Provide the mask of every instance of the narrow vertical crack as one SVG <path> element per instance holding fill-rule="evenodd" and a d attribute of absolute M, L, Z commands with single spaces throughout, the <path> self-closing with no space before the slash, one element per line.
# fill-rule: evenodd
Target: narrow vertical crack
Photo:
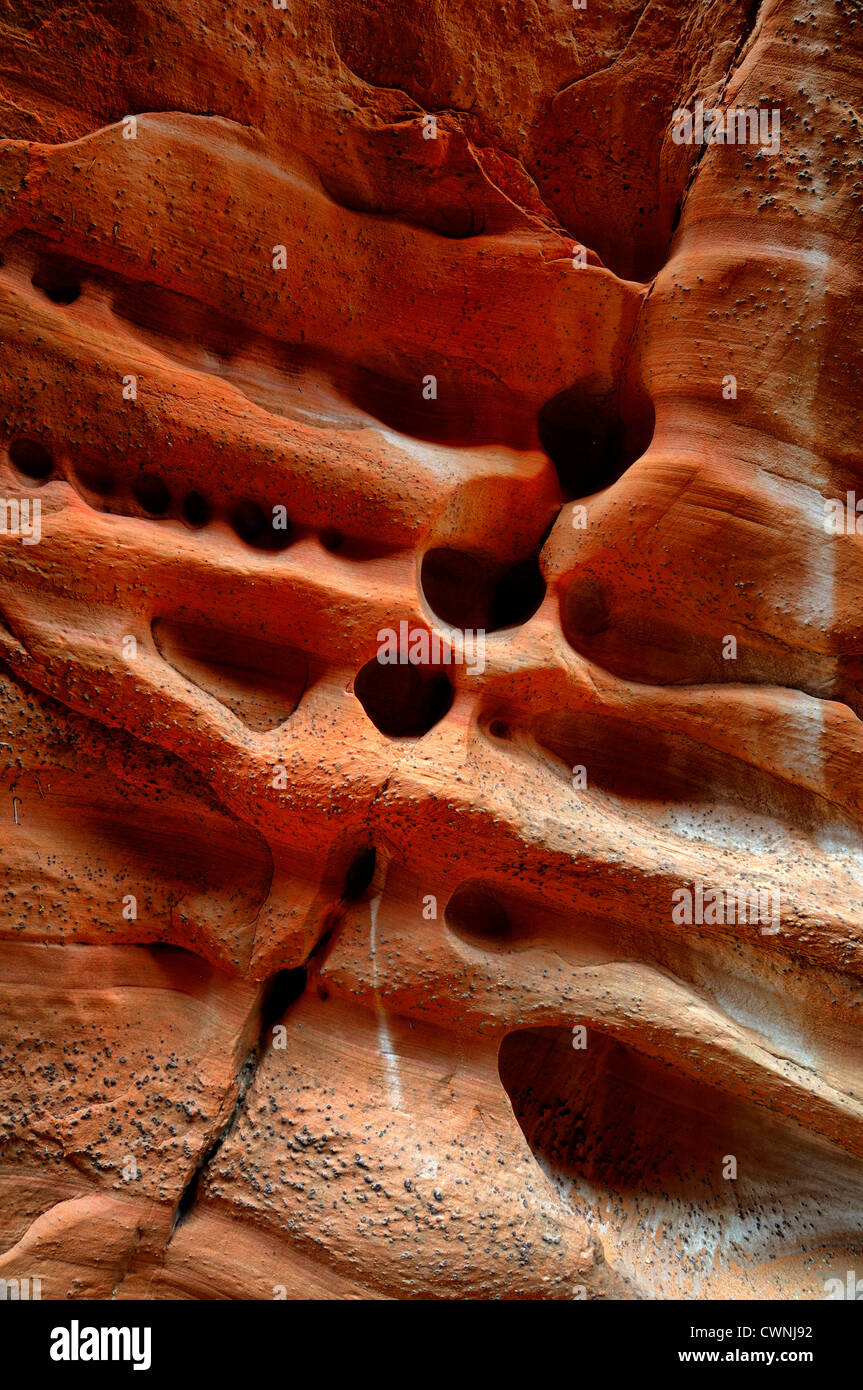
<path fill-rule="evenodd" d="M 264 1055 L 269 1033 L 273 1025 L 302 994 L 306 984 L 307 973 L 305 966 L 279 971 L 264 984 L 261 993 L 259 1040 L 248 1054 L 239 1071 L 237 1093 L 234 1104 L 227 1118 L 203 1153 L 186 1183 L 176 1205 L 170 1239 L 189 1214 L 196 1201 L 201 1179 L 235 1125 L 241 1112 L 246 1095 Z"/>
<path fill-rule="evenodd" d="M 751 0 L 738 41 L 726 71 L 716 103 L 717 108 L 722 107 L 731 81 L 750 45 L 754 42 L 765 0 Z M 697 173 L 708 148 L 707 144 L 702 144 L 693 162 L 686 185 L 681 194 L 673 220 L 669 242 L 669 249 L 681 219 L 684 207 L 691 193 Z"/>

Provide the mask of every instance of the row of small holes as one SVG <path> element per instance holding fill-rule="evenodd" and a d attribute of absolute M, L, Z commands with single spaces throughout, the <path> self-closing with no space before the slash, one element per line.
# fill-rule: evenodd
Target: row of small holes
<path fill-rule="evenodd" d="M 291 532 L 290 521 L 283 530 L 270 527 L 266 513 L 259 504 L 249 499 L 244 499 L 235 504 L 230 514 L 231 525 L 241 540 L 253 547 L 270 550 L 280 549 L 289 543 Z M 25 436 L 16 436 L 9 445 L 9 458 L 19 473 L 38 483 L 45 483 L 54 471 L 54 461 L 50 450 L 40 442 Z M 162 479 L 152 474 L 143 474 L 132 483 L 131 490 L 134 499 L 146 514 L 154 518 L 163 516 L 169 511 L 172 499 L 170 491 Z M 182 516 L 189 526 L 198 529 L 206 525 L 211 518 L 211 509 L 205 498 L 196 491 L 190 491 L 181 503 Z M 113 490 L 113 480 L 102 474 L 87 479 L 85 485 L 89 491 L 105 496 Z M 321 539 L 328 549 L 338 549 L 342 541 L 340 533 L 327 531 Z"/>

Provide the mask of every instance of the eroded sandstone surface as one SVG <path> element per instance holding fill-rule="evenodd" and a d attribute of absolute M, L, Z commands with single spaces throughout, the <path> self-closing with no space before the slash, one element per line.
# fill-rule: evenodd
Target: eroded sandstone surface
<path fill-rule="evenodd" d="M 858 0 L 507 1 L 497 7 L 376 0 L 11 3 L 0 13 L 0 481 L 6 528 L 0 539 L 3 908 L 0 927 L 0 1279 L 39 1279 L 48 1298 L 816 1298 L 863 1259 L 863 1082 L 859 1025 L 863 963 L 863 568 L 853 500 L 842 531 L 825 526 L 826 505 L 860 489 L 862 8 Z M 780 112 L 779 144 L 677 141 L 674 116 L 697 107 Z M 418 662 L 381 662 L 382 632 L 420 636 Z M 709 896 L 770 904 L 756 920 L 702 909 Z"/>

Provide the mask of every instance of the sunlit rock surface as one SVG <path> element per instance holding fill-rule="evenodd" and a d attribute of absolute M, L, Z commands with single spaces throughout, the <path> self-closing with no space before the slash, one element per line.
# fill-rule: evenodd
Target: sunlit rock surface
<path fill-rule="evenodd" d="M 860 482 L 862 13 L 853 0 L 680 0 L 419 7 L 401 0 L 48 6 L 16 0 L 0 17 L 0 481 L 6 532 L 0 538 L 3 910 L 0 928 L 0 1279 L 40 1278 L 45 1298 L 818 1298 L 863 1257 L 863 1086 L 860 1033 L 863 903 L 863 570 L 855 507 Z M 706 108 L 777 115 L 747 143 L 686 143 L 680 114 Z M 417 638 L 418 665 L 380 662 L 385 632 Z"/>

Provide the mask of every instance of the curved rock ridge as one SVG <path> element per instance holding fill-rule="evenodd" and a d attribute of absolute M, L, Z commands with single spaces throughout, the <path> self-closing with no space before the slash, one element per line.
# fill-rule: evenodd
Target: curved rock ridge
<path fill-rule="evenodd" d="M 863 956 L 863 488 L 860 454 L 863 13 L 854 1 L 508 0 L 497 8 L 329 0 L 47 7 L 18 0 L 0 19 L 0 693 L 4 830 L 0 957 L 0 1280 L 38 1279 L 47 1299 L 823 1299 L 863 1261 L 863 1080 L 860 1033 Z"/>

